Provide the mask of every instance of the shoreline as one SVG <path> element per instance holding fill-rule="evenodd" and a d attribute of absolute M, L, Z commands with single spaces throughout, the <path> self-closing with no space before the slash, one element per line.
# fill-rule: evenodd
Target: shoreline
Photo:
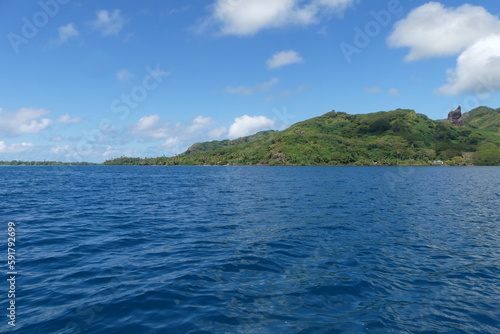
<path fill-rule="evenodd" d="M 410 164 L 388 165 L 310 165 L 275 164 L 271 165 L 267 164 L 246 164 L 208 165 L 195 164 L 191 165 L 181 165 L 141 164 L 96 164 L 98 163 L 89 164 L 85 163 L 81 164 L 76 163 L 54 164 L 31 164 L 0 164 L 0 167 L 61 167 L 84 166 L 96 167 L 105 166 L 129 166 L 158 167 L 375 167 L 373 168 L 382 167 L 500 167 L 497 165 L 474 165 L 470 164 L 466 165 L 458 165 L 444 164 L 440 165 L 432 164 Z"/>

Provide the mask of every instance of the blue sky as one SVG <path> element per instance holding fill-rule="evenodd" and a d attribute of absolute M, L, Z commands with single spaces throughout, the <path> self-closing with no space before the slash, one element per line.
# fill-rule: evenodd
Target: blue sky
<path fill-rule="evenodd" d="M 119 156 L 170 156 L 182 152 L 195 142 L 240 137 L 265 129 L 283 129 L 292 124 L 334 110 L 352 113 L 365 113 L 402 108 L 413 109 L 434 119 L 441 119 L 460 104 L 465 112 L 480 105 L 500 108 L 500 4 L 496 1 L 440 1 L 432 2 L 409 0 L 275 0 L 118 1 L 87 2 L 63 0 L 18 1 L 5 0 L 0 3 L 0 160 L 46 160 L 99 162 Z"/>

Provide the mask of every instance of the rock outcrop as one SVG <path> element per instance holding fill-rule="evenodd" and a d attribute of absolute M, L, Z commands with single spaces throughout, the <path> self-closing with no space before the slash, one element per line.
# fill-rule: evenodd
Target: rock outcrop
<path fill-rule="evenodd" d="M 461 111 L 461 106 L 457 106 L 459 107 L 454 111 L 450 111 L 448 115 L 448 121 L 453 124 L 457 126 L 463 126 L 464 124 Z"/>

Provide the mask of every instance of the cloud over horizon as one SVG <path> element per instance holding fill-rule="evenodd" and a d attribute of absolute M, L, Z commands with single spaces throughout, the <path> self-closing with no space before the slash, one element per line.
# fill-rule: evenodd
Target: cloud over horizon
<path fill-rule="evenodd" d="M 276 125 L 276 121 L 275 121 L 264 116 L 253 116 L 243 115 L 243 116 L 235 118 L 233 124 L 229 127 L 228 134 L 228 139 L 234 139 L 247 136 L 255 133 L 262 130 L 270 129 Z"/>
<path fill-rule="evenodd" d="M 34 145 L 32 143 L 22 142 L 23 143 L 8 144 L 3 141 L 0 141 L 0 153 L 4 154 L 7 153 L 20 153 L 30 151 L 34 149 Z"/>
<path fill-rule="evenodd" d="M 168 122 L 162 121 L 159 115 L 155 114 L 141 117 L 130 129 L 131 133 L 141 142 L 162 140 L 163 142 L 157 147 L 164 149 L 169 149 L 177 153 L 188 148 L 192 143 L 198 140 L 204 140 L 206 137 L 206 131 L 214 122 L 213 118 L 201 116 L 201 115 L 189 120 L 175 123 L 175 124 Z"/>

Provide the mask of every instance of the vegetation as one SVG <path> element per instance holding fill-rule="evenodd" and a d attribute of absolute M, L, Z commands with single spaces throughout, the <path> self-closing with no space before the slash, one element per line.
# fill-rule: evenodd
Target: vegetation
<path fill-rule="evenodd" d="M 96 165 L 98 164 L 84 162 L 66 163 L 55 161 L 33 161 L 29 162 L 25 161 L 13 160 L 15 161 L 0 161 L 0 165 L 13 166 L 43 166 L 70 165 Z"/>
<path fill-rule="evenodd" d="M 463 115 L 465 126 L 456 126 L 446 121 L 435 121 L 422 114 L 417 114 L 414 110 L 398 109 L 393 111 L 354 115 L 332 111 L 321 116 L 297 123 L 282 131 L 264 131 L 251 136 L 238 139 L 196 143 L 185 152 L 174 157 L 140 158 L 123 157 L 106 161 L 105 165 L 224 165 L 228 164 L 241 165 L 430 165 L 437 159 L 451 165 L 500 165 L 500 111 L 481 106 Z"/>

